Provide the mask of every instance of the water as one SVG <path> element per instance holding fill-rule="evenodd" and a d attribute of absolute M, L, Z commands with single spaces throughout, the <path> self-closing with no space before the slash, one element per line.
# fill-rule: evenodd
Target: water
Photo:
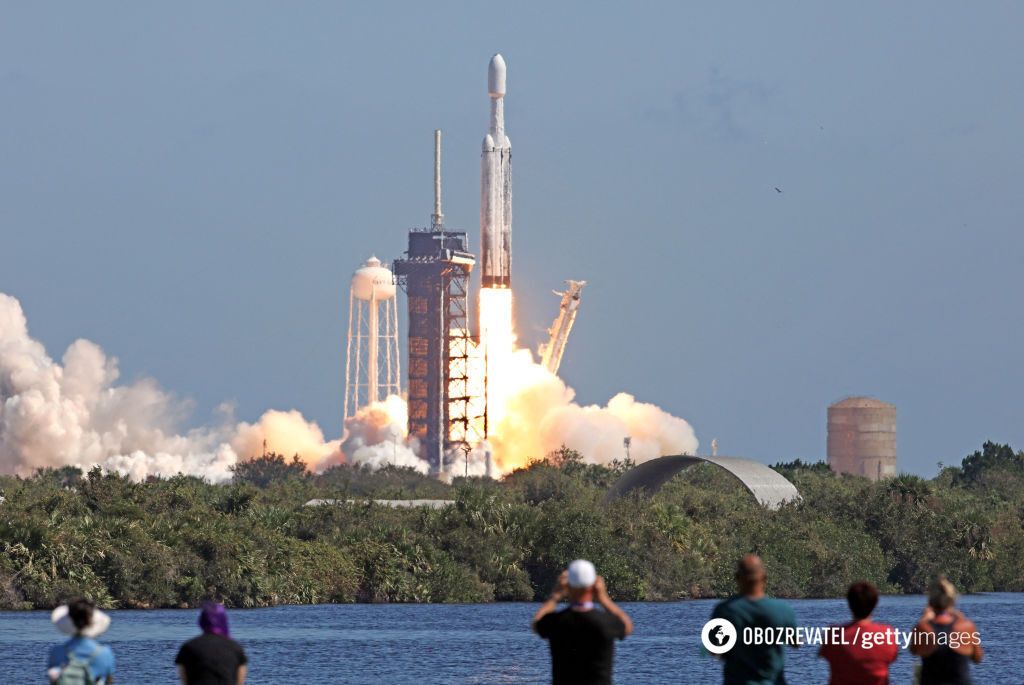
<path fill-rule="evenodd" d="M 231 611 L 232 630 L 250 656 L 250 683 L 411 684 L 449 683 L 458 684 L 545 683 L 550 678 L 547 644 L 527 630 L 536 604 L 492 604 L 488 605 L 319 605 Z M 714 601 L 623 604 L 636 623 L 636 633 L 617 646 L 616 681 L 621 684 L 656 683 L 721 683 L 721 664 L 700 652 L 699 630 L 710 615 Z M 114 648 L 118 662 L 118 685 L 177 683 L 173 662 L 180 643 L 196 634 L 196 611 L 186 610 L 112 611 L 113 625 L 103 640 Z M 973 670 L 976 683 L 1020 685 L 1024 680 L 1021 658 L 1024 594 L 999 593 L 964 596 L 959 605 L 980 627 L 986 660 Z M 0 612 L 0 680 L 13 683 L 44 682 L 44 661 L 49 646 L 61 640 L 44 612 Z M 827 665 L 815 656 L 815 647 L 789 650 L 787 674 L 790 684 L 827 683 Z M 803 600 L 791 602 L 801 626 L 823 626 L 845 619 L 847 612 L 844 600 Z M 923 597 L 883 597 L 875 619 L 906 630 L 913 626 L 923 607 Z M 893 684 L 910 683 L 915 658 L 902 652 L 891 670 Z"/>

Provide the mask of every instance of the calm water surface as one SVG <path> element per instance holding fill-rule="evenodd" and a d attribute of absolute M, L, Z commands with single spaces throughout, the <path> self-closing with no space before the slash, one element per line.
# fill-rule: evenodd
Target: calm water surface
<path fill-rule="evenodd" d="M 276 685 L 286 683 L 323 684 L 545 683 L 549 675 L 547 644 L 527 631 L 536 604 L 495 604 L 487 605 L 320 605 L 231 611 L 232 631 L 250 655 L 250 683 Z M 720 683 L 720 663 L 701 653 L 699 631 L 711 612 L 714 601 L 624 604 L 636 623 L 636 633 L 617 647 L 616 683 Z M 117 653 L 119 684 L 177 684 L 173 663 L 179 643 L 196 634 L 194 610 L 112 611 L 113 623 L 104 640 Z M 1022 685 L 1021 649 L 1024 645 L 1024 594 L 997 593 L 963 597 L 960 606 L 979 625 L 987 659 L 973 670 L 976 684 Z M 0 679 L 12 683 L 43 683 L 46 650 L 61 640 L 48 621 L 48 612 L 0 613 Z M 827 668 L 810 647 L 788 651 L 787 677 L 790 685 L 827 682 Z M 847 612 L 844 600 L 804 600 L 792 602 L 801 626 L 823 626 L 845 619 Z M 914 624 L 923 606 L 923 597 L 883 597 L 875 619 L 907 630 Z M 902 652 L 892 670 L 894 684 L 910 683 L 914 658 Z"/>

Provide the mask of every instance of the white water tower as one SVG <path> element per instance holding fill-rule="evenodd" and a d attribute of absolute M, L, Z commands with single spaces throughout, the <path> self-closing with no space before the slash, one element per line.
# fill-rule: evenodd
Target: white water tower
<path fill-rule="evenodd" d="M 346 360 L 344 419 L 350 418 L 360 409 L 372 403 L 384 400 L 387 396 L 400 393 L 400 376 L 396 295 L 396 286 L 392 273 L 376 257 L 372 257 L 353 274 L 350 290 L 349 319 Z"/>

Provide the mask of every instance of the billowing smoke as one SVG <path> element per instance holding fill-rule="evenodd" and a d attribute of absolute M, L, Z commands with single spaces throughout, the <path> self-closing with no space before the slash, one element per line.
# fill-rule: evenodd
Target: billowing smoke
<path fill-rule="evenodd" d="M 288 456 L 296 455 L 310 467 L 315 467 L 338 456 L 340 440 L 326 441 L 320 428 L 316 423 L 308 421 L 296 410 L 285 411 L 275 410 L 267 410 L 255 424 L 241 422 L 234 429 L 230 441 L 230 447 L 236 454 L 249 456 L 268 452 L 272 452 Z"/>
<path fill-rule="evenodd" d="M 574 402 L 575 392 L 559 378 L 534 361 L 529 351 L 520 349 L 512 357 L 513 371 L 507 375 L 515 380 L 515 386 L 507 396 L 501 419 L 492 432 L 491 439 L 494 454 L 501 471 L 505 472 L 545 456 L 563 445 L 579 452 L 587 463 L 604 464 L 625 457 L 623 438 L 631 437 L 630 457 L 637 463 L 669 454 L 696 454 L 698 442 L 692 428 L 685 420 L 671 415 L 655 405 L 639 402 L 630 394 L 618 393 L 604 406 L 578 404 Z"/>
<path fill-rule="evenodd" d="M 220 420 L 215 425 L 184 432 L 177 429 L 190 410 L 187 402 L 179 401 L 148 378 L 128 385 L 117 385 L 119 374 L 116 359 L 108 357 L 98 345 L 82 339 L 70 344 L 60 364 L 49 358 L 43 345 L 29 336 L 26 319 L 18 300 L 0 292 L 0 472 L 27 474 L 37 468 L 72 465 L 87 468 L 97 465 L 141 479 L 151 475 L 195 474 L 213 480 L 226 480 L 239 459 L 261 454 L 265 448 L 289 456 L 296 454 L 311 467 L 329 460 L 338 453 L 338 441 L 326 442 L 320 428 L 296 412 L 267 411 L 256 423 L 234 422 L 229 409 L 222 407 Z"/>
<path fill-rule="evenodd" d="M 256 423 L 236 422 L 229 407 L 222 407 L 213 425 L 182 432 L 179 428 L 191 408 L 149 379 L 119 385 L 117 361 L 92 342 L 78 339 L 68 347 L 60 363 L 50 358 L 42 344 L 31 338 L 20 302 L 0 292 L 0 473 L 30 474 L 36 468 L 72 465 L 87 468 L 96 465 L 141 479 L 151 475 L 193 474 L 217 481 L 230 478 L 232 465 L 267 451 L 298 456 L 313 470 L 346 461 L 375 468 L 391 465 L 428 472 L 428 464 L 417 456 L 418 444 L 406 435 L 407 408 L 404 400 L 396 395 L 364 408 L 346 422 L 344 442 L 326 440 L 319 426 L 296 411 L 266 411 Z M 491 424 L 490 444 L 477 446 L 469 453 L 446 454 L 446 466 L 451 474 L 483 475 L 486 471 L 486 452 L 491 451 L 495 476 L 508 472 L 565 445 L 580 452 L 588 463 L 606 463 L 624 456 L 623 437 L 632 437 L 631 458 L 642 461 L 666 454 L 696 453 L 698 444 L 692 428 L 685 421 L 621 392 L 603 406 L 575 404 L 574 393 L 562 380 L 534 362 L 530 351 L 521 349 L 511 353 L 500 417 Z"/>
<path fill-rule="evenodd" d="M 401 397 L 390 395 L 385 401 L 372 404 L 362 408 L 346 422 L 346 436 L 343 446 L 343 453 L 352 464 L 367 465 L 375 469 L 390 465 L 401 467 L 410 467 L 425 474 L 428 470 L 428 463 L 417 456 L 417 446 L 415 438 L 411 443 L 407 442 L 407 405 Z"/>

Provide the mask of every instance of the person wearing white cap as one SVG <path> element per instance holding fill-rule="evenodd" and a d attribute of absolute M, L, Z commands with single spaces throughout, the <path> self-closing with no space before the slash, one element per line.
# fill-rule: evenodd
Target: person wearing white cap
<path fill-rule="evenodd" d="M 632 633 L 633 626 L 629 616 L 610 599 L 603 581 L 590 561 L 580 559 L 572 562 L 561 575 L 551 595 L 534 616 L 532 627 L 537 634 L 549 641 L 552 661 L 552 685 L 611 685 L 615 638 L 620 640 Z M 568 607 L 558 612 L 558 606 L 564 599 L 570 602 Z"/>
<path fill-rule="evenodd" d="M 61 685 L 67 684 L 112 685 L 115 665 L 114 656 L 110 648 L 99 644 L 95 639 L 109 628 L 111 620 L 109 616 L 96 608 L 94 603 L 86 599 L 77 599 L 53 610 L 50 619 L 59 631 L 71 637 L 68 641 L 51 649 L 47 666 L 49 682 Z"/>

